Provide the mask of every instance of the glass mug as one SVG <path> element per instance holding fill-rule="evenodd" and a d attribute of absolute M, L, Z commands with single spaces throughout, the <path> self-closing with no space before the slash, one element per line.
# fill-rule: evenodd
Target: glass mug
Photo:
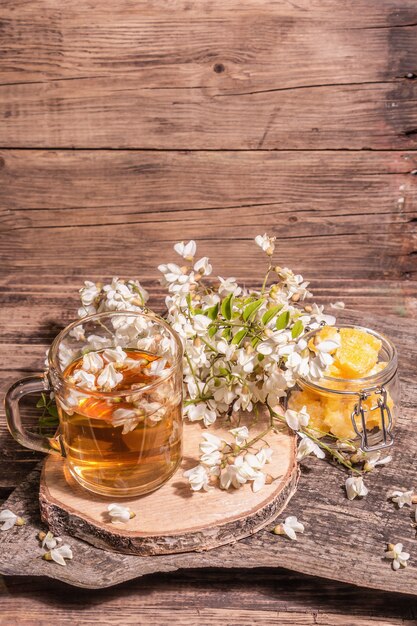
<path fill-rule="evenodd" d="M 155 490 L 170 478 L 180 463 L 182 455 L 182 344 L 176 332 L 163 320 L 153 315 L 123 311 L 91 315 L 71 324 L 56 337 L 48 353 L 48 371 L 16 382 L 8 390 L 5 402 L 8 427 L 13 437 L 24 446 L 37 451 L 61 454 L 72 477 L 87 490 L 113 498 L 135 496 Z M 59 417 L 59 429 L 54 437 L 44 437 L 27 431 L 22 424 L 18 402 L 24 395 L 40 391 L 54 391 Z"/>

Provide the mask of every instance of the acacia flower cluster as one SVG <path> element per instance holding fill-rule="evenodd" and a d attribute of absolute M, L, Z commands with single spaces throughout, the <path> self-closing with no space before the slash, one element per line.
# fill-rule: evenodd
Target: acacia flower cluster
<path fill-rule="evenodd" d="M 268 413 L 271 430 L 283 423 L 296 432 L 299 438 L 298 461 L 311 454 L 323 459 L 326 452 L 347 468 L 359 475 L 389 461 L 390 457 L 380 460 L 378 456 L 355 457 L 356 448 L 348 441 L 335 441 L 335 446 L 328 446 L 322 439 L 322 434 L 309 427 L 309 416 L 305 407 L 300 411 L 287 410 L 284 415 L 283 408 L 288 391 L 295 385 L 298 375 L 318 380 L 333 361 L 332 354 L 338 346 L 338 337 L 320 342 L 311 349 L 303 335 L 325 324 L 333 325 L 336 317 L 324 314 L 323 307 L 304 302 L 311 294 L 302 276 L 272 263 L 276 239 L 265 234 L 256 236 L 255 242 L 265 254 L 268 263 L 263 281 L 258 289 L 250 289 L 238 284 L 234 277 L 212 277 L 213 268 L 207 256 L 198 258 L 196 241 L 180 242 L 173 246 L 181 261 L 161 264 L 162 282 L 168 293 L 166 297 L 167 321 L 180 336 L 184 349 L 184 413 L 191 422 L 200 421 L 208 428 L 219 419 L 225 419 L 230 426 L 240 425 L 241 417 Z M 216 481 L 221 488 L 237 487 L 246 482 L 252 482 L 252 488 L 260 488 L 262 482 L 260 462 L 253 459 L 260 450 L 251 444 L 250 453 L 241 450 L 226 467 L 221 467 L 222 450 L 215 450 L 196 467 L 186 473 L 193 490 L 208 489 Z M 80 291 L 82 305 L 78 315 L 114 310 L 143 311 L 149 295 L 138 281 L 123 281 L 115 277 L 108 286 L 87 281 Z M 91 378 L 91 384 L 112 386 L 116 382 L 117 368 L 108 363 L 105 375 L 97 376 L 99 366 L 96 357 L 86 355 L 86 373 L 78 374 L 84 384 L 86 377 Z M 137 424 L 134 415 L 120 415 L 127 432 Z M 99 350 L 104 348 L 88 337 L 92 349 Z M 361 470 L 354 468 L 358 464 L 364 464 Z M 116 335 L 125 331 L 116 328 Z"/>
<path fill-rule="evenodd" d="M 249 431 L 246 425 L 229 430 L 235 439 L 232 443 L 209 432 L 203 432 L 200 447 L 200 464 L 186 471 L 184 475 L 189 481 L 193 491 L 212 489 L 212 484 L 219 483 L 220 488 L 225 489 L 232 487 L 237 489 L 247 482 L 251 483 L 254 492 L 259 491 L 268 480 L 272 482 L 273 478 L 262 471 L 263 467 L 270 462 L 272 451 L 268 446 L 264 445 L 256 453 L 250 451 L 256 441 L 260 441 L 258 436 L 249 441 Z"/>

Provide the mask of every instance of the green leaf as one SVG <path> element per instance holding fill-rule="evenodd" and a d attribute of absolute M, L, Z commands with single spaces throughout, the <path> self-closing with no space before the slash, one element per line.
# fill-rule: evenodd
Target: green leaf
<path fill-rule="evenodd" d="M 262 318 L 262 322 L 264 325 L 268 324 L 269 320 L 270 322 L 274 316 L 282 309 L 283 305 L 276 305 L 267 310 L 264 314 Z"/>
<path fill-rule="evenodd" d="M 252 347 L 256 348 L 256 347 L 261 341 L 262 340 L 258 337 L 254 337 L 251 342 Z"/>
<path fill-rule="evenodd" d="M 232 310 L 233 294 L 231 293 L 222 301 L 221 308 L 221 312 L 224 318 L 228 320 L 230 320 L 232 316 Z"/>
<path fill-rule="evenodd" d="M 205 311 L 204 311 L 200 308 L 194 308 L 192 312 L 194 316 L 195 315 L 205 315 Z"/>
<path fill-rule="evenodd" d="M 52 404 L 48 406 L 47 410 L 49 415 L 56 419 L 58 419 L 58 413 L 57 408 L 55 404 Z"/>
<path fill-rule="evenodd" d="M 45 393 L 44 395 L 42 392 L 41 397 L 36 404 L 36 408 L 42 408 L 46 406 L 46 402 Z"/>
<path fill-rule="evenodd" d="M 285 329 L 288 325 L 290 319 L 290 315 L 289 311 L 285 311 L 279 315 L 276 322 L 276 329 L 278 330 Z"/>
<path fill-rule="evenodd" d="M 193 308 L 192 304 L 191 295 L 189 292 L 186 297 L 186 299 L 190 312 L 193 313 Z"/>
<path fill-rule="evenodd" d="M 219 373 L 223 376 L 228 378 L 230 374 L 229 370 L 228 370 L 225 368 L 219 368 Z"/>
<path fill-rule="evenodd" d="M 219 308 L 219 303 L 217 303 L 217 304 L 205 310 L 204 314 L 210 319 L 214 321 L 217 317 Z"/>
<path fill-rule="evenodd" d="M 42 426 L 57 426 L 59 422 L 58 423 L 58 418 L 57 418 L 50 416 L 51 417 L 44 416 L 46 417 L 42 417 L 39 421 L 39 424 Z"/>
<path fill-rule="evenodd" d="M 296 321 L 292 328 L 291 334 L 294 339 L 298 337 L 302 332 L 304 328 L 303 324 L 300 319 L 299 321 Z"/>
<path fill-rule="evenodd" d="M 211 339 L 215 334 L 217 330 L 217 326 L 213 324 L 208 327 L 208 334 Z"/>
<path fill-rule="evenodd" d="M 237 344 L 238 346 L 247 334 L 248 330 L 244 328 L 240 330 L 234 335 L 234 336 L 231 342 L 233 344 Z"/>
<path fill-rule="evenodd" d="M 232 333 L 230 328 L 228 327 L 224 329 L 221 336 L 227 340 L 228 341 L 230 341 L 232 337 Z"/>
<path fill-rule="evenodd" d="M 259 299 L 254 301 L 246 306 L 243 312 L 243 321 L 247 321 L 254 317 L 255 314 L 265 301 L 264 297 Z"/>

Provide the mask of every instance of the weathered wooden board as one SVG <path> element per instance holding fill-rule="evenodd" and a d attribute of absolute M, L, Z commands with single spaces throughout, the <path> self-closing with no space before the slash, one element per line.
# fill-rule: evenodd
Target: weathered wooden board
<path fill-rule="evenodd" d="M 191 493 L 188 480 L 183 476 L 184 471 L 198 464 L 202 428 L 199 423 L 191 423 L 186 420 L 184 425 L 183 442 L 183 460 L 179 468 L 167 483 L 157 490 L 144 496 L 121 501 L 123 505 L 129 506 L 136 516 L 127 524 L 112 524 L 107 514 L 107 505 L 114 500 L 89 493 L 78 485 L 65 469 L 63 459 L 52 455 L 45 460 L 41 477 L 40 498 L 41 517 L 55 535 L 66 534 L 82 539 L 95 546 L 117 552 L 145 556 L 204 550 L 231 543 L 251 535 L 271 523 L 285 508 L 295 491 L 298 478 L 295 437 L 285 428 L 278 433 L 268 433 L 263 440 L 273 452 L 272 460 L 265 469 L 275 480 L 256 493 L 248 482 L 240 491 L 213 489 L 208 492 Z M 252 436 L 262 435 L 268 427 L 268 419 L 260 419 L 251 429 Z M 229 442 L 231 437 L 226 427 L 219 423 L 210 431 Z"/>
<path fill-rule="evenodd" d="M 259 89 L 246 85 L 237 86 L 230 92 L 224 86 L 192 88 L 145 88 L 137 77 L 129 75 L 122 78 L 97 78 L 40 83 L 26 83 L 0 87 L 0 118 L 7 117 L 10 123 L 0 125 L 0 146 L 4 147 L 113 148 L 153 149 L 156 145 L 166 149 L 314 149 L 336 149 L 340 146 L 351 149 L 414 149 L 417 145 L 417 111 L 415 106 L 417 83 L 392 71 L 392 79 L 379 83 L 281 86 Z M 305 116 L 305 98 L 311 103 Z"/>
<path fill-rule="evenodd" d="M 309 278 L 318 301 L 325 302 L 342 298 L 349 305 L 365 309 L 378 308 L 392 314 L 415 314 L 416 223 L 417 154 L 392 152 L 159 152 L 113 151 L 48 151 L 22 150 L 1 152 L 0 184 L 3 203 L 0 248 L 3 264 L 2 286 L 5 305 L 0 314 L 7 323 L 5 341 L 23 340 L 29 332 L 31 343 L 40 343 L 47 332 L 46 319 L 62 319 L 63 286 L 69 318 L 75 314 L 77 289 L 83 279 L 103 279 L 112 275 L 141 277 L 154 298 L 159 294 L 157 264 L 174 256 L 171 246 L 178 239 L 192 237 L 200 241 L 200 252 L 213 258 L 216 273 L 235 275 L 250 285 L 263 273 L 263 261 L 252 242 L 256 233 L 266 231 L 279 237 L 277 262 L 292 267 Z"/>
<path fill-rule="evenodd" d="M 305 460 L 299 487 L 288 508 L 288 514 L 294 514 L 305 523 L 306 530 L 296 543 L 263 530 L 240 542 L 198 554 L 193 553 L 155 557 L 137 557 L 106 552 L 70 537 L 63 537 L 74 549 L 74 559 L 65 568 L 40 560 L 41 552 L 35 535 L 41 526 L 35 494 L 39 483 L 39 470 L 35 471 L 28 482 L 21 485 L 8 500 L 7 506 L 28 517 L 29 525 L 0 534 L 0 571 L 9 574 L 31 574 L 51 576 L 75 585 L 96 587 L 106 586 L 155 571 L 171 571 L 179 568 L 212 567 L 282 567 L 367 587 L 417 595 L 417 542 L 409 508 L 397 510 L 387 498 L 388 493 L 394 488 L 405 489 L 415 486 L 417 469 L 415 465 L 417 420 L 415 386 L 417 351 L 414 339 L 417 328 L 417 323 L 390 317 L 376 317 L 344 312 L 338 320 L 348 322 L 359 322 L 374 327 L 390 336 L 399 349 L 402 386 L 402 409 L 397 431 L 393 462 L 365 479 L 370 491 L 366 499 L 349 502 L 345 497 L 343 487 L 346 475 L 342 470 L 314 459 Z M 411 554 L 410 567 L 395 573 L 383 557 L 386 543 L 401 541 Z"/>
<path fill-rule="evenodd" d="M 215 62 L 223 62 L 226 66 L 226 78 L 234 79 L 236 84 L 265 79 L 273 70 L 276 78 L 290 80 L 292 85 L 308 76 L 314 84 L 330 77 L 337 82 L 368 80 L 370 76 L 386 78 L 388 45 L 398 37 L 404 37 L 403 54 L 394 56 L 392 63 L 406 63 L 408 51 L 413 52 L 412 41 L 416 9 L 413 0 L 384 0 L 384 4 L 360 0 L 355 2 L 354 11 L 349 3 L 337 3 L 333 0 L 286 2 L 251 0 L 242 5 L 238 0 L 214 1 L 202 9 L 200 2 L 185 0 L 143 0 L 132 3 L 128 0 L 119 1 L 116 11 L 111 0 L 95 0 L 85 5 L 57 3 L 50 0 L 35 0 L 31 2 L 3 0 L 2 7 L 4 50 L 2 72 L 7 80 L 14 83 L 20 80 L 42 81 L 53 79 L 121 75 L 135 72 L 146 86 L 182 84 L 194 78 L 194 86 L 221 78 L 222 70 L 213 73 Z M 364 43 L 369 47 L 364 64 Z"/>
<path fill-rule="evenodd" d="M 199 239 L 206 231 L 219 242 L 203 241 L 202 254 L 216 253 L 218 271 L 233 274 L 252 284 L 261 270 L 249 241 L 258 231 L 258 225 L 280 236 L 280 262 L 299 270 L 312 280 L 316 299 L 322 303 L 341 299 L 358 310 L 416 316 L 415 200 L 410 193 L 417 181 L 410 173 L 417 169 L 411 151 L 415 144 L 416 0 L 281 0 L 211 0 L 209 4 L 190 0 L 94 0 L 66 3 L 55 0 L 3 0 L 0 9 L 0 135 L 9 147 L 46 147 L 47 151 L 4 151 L 7 169 L 21 152 L 18 169 L 8 176 L 0 168 L 0 219 L 2 363 L 0 367 L 0 387 L 42 366 L 44 349 L 61 324 L 75 317 L 75 291 L 83 278 L 107 278 L 114 274 L 147 276 L 146 285 L 162 303 L 154 269 L 163 249 L 187 234 Z M 399 602 L 398 596 L 357 592 L 344 586 L 284 573 L 267 579 L 264 571 L 252 578 L 245 572 L 233 596 L 231 574 L 224 574 L 220 584 L 200 572 L 197 588 L 193 571 L 175 587 L 174 577 L 166 577 L 171 595 L 162 593 L 164 577 L 148 577 L 154 595 L 139 583 L 94 597 L 68 594 L 65 587 L 28 579 L 14 581 L 2 615 L 11 623 L 43 623 L 46 613 L 53 620 L 152 623 L 242 623 L 341 624 L 400 623 L 400 618 L 415 620 L 415 603 Z M 120 176 L 116 149 L 124 146 L 197 149 L 220 147 L 237 150 L 215 168 L 190 168 L 195 152 L 176 169 L 171 192 L 165 185 L 170 154 L 162 155 L 160 161 L 121 156 L 121 162 L 132 166 L 129 176 Z M 0 494 L 16 485 L 40 457 L 12 443 L 1 422 Z M 57 146 L 102 147 L 105 143 L 113 152 L 97 151 L 73 168 L 63 166 L 65 153 L 76 162 L 85 152 L 54 152 Z M 286 151 L 272 170 L 270 149 L 295 148 L 294 159 Z M 248 162 L 243 148 L 259 151 L 260 161 Z M 375 154 L 366 148 L 408 150 Z M 144 193 L 144 178 L 150 177 L 149 192 Z M 395 170 L 402 158 L 409 169 Z M 225 234 L 214 229 L 214 224 L 225 225 Z M 260 199 L 265 190 L 272 200 Z"/>
<path fill-rule="evenodd" d="M 384 1 L 384 11 L 376 11 L 373 2 L 355 2 L 354 10 L 335 2 L 268 2 L 232 0 L 212 3 L 203 11 L 199 2 L 120 2 L 116 10 L 110 1 L 64 6 L 44 0 L 29 3 L 6 0 L 2 4 L 2 65 L 0 69 L 0 117 L 6 121 L 0 125 L 0 147 L 195 149 L 412 149 L 416 147 L 417 112 L 414 105 L 416 90 L 414 71 L 416 9 L 414 1 Z M 362 63 L 364 47 L 367 51 L 367 63 Z"/>

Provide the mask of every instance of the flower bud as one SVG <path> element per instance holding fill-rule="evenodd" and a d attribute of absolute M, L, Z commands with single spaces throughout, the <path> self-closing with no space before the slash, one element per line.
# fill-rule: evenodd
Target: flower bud
<path fill-rule="evenodd" d="M 294 294 L 291 298 L 292 302 L 298 302 L 300 299 L 300 295 L 301 294 L 298 293 Z"/>

